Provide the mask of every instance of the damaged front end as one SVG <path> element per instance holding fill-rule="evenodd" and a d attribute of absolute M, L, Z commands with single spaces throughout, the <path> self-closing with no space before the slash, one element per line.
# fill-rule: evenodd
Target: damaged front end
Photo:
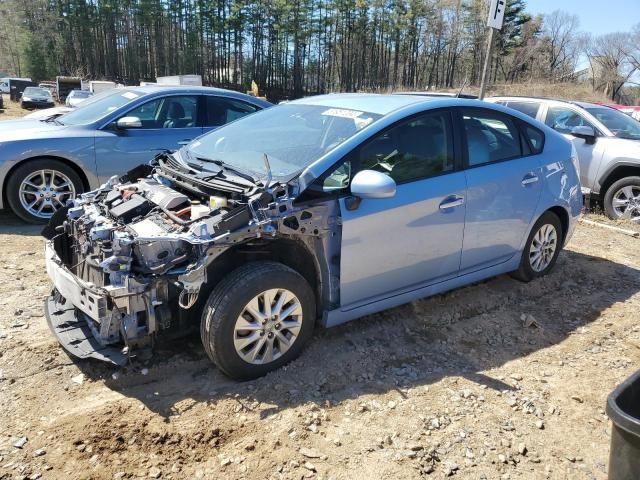
<path fill-rule="evenodd" d="M 159 332 L 182 334 L 198 326 L 191 311 L 201 297 L 209 265 L 226 250 L 244 242 L 296 233 L 288 223 L 294 210 L 291 187 L 285 183 L 257 181 L 239 172 L 222 168 L 213 172 L 194 168 L 179 158 L 179 154 L 162 154 L 149 166 L 138 167 L 122 177 L 114 178 L 96 190 L 82 195 L 55 215 L 43 234 L 46 238 L 46 269 L 55 289 L 45 304 L 49 325 L 67 351 L 81 358 L 91 357 L 123 365 L 134 348 L 152 344 Z M 327 215 L 320 215 L 325 223 L 312 227 L 310 235 L 320 238 L 327 228 Z"/>

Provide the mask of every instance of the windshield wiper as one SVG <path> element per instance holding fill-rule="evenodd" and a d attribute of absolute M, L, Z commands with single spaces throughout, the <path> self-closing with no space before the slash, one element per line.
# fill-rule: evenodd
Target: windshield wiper
<path fill-rule="evenodd" d="M 241 178 L 250 182 L 255 185 L 256 183 L 256 179 L 248 173 L 243 171 L 239 170 L 233 166 L 219 159 L 215 159 L 199 156 L 195 156 L 196 160 L 203 161 L 201 162 L 211 163 L 217 166 L 222 170 L 228 171 Z M 192 156 L 189 153 L 188 156 Z"/>

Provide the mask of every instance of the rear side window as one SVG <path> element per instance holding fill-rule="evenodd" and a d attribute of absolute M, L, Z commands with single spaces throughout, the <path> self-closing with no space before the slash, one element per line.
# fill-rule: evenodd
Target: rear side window
<path fill-rule="evenodd" d="M 210 127 L 217 127 L 233 121 L 251 113 L 257 112 L 258 108 L 254 106 L 241 101 L 215 96 L 206 96 L 207 116 L 205 126 Z"/>
<path fill-rule="evenodd" d="M 468 158 L 468 166 L 475 166 L 507 160 L 522 156 L 521 136 L 514 118 L 496 111 L 480 109 L 463 109 L 462 114 L 467 142 Z"/>
<path fill-rule="evenodd" d="M 540 107 L 539 103 L 532 102 L 516 101 L 510 101 L 505 104 L 509 107 L 516 110 L 535 119 L 537 116 Z"/>

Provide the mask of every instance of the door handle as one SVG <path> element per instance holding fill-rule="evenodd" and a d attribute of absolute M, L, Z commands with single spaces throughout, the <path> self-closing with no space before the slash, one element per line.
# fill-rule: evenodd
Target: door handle
<path fill-rule="evenodd" d="M 539 180 L 539 178 L 535 173 L 531 172 L 524 176 L 521 183 L 524 186 L 535 183 Z"/>
<path fill-rule="evenodd" d="M 439 206 L 440 210 L 445 210 L 456 207 L 464 205 L 464 197 L 457 195 L 450 195 L 441 202 Z"/>

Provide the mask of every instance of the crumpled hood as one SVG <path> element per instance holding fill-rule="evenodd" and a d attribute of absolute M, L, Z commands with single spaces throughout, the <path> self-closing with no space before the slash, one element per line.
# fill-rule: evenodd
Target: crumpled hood
<path fill-rule="evenodd" d="M 5 142 L 29 139 L 33 139 L 51 137 L 55 138 L 60 136 L 65 132 L 64 136 L 69 136 L 69 132 L 64 131 L 70 128 L 51 122 L 46 122 L 35 119 L 20 119 L 12 120 L 0 121 L 0 142 Z"/>

